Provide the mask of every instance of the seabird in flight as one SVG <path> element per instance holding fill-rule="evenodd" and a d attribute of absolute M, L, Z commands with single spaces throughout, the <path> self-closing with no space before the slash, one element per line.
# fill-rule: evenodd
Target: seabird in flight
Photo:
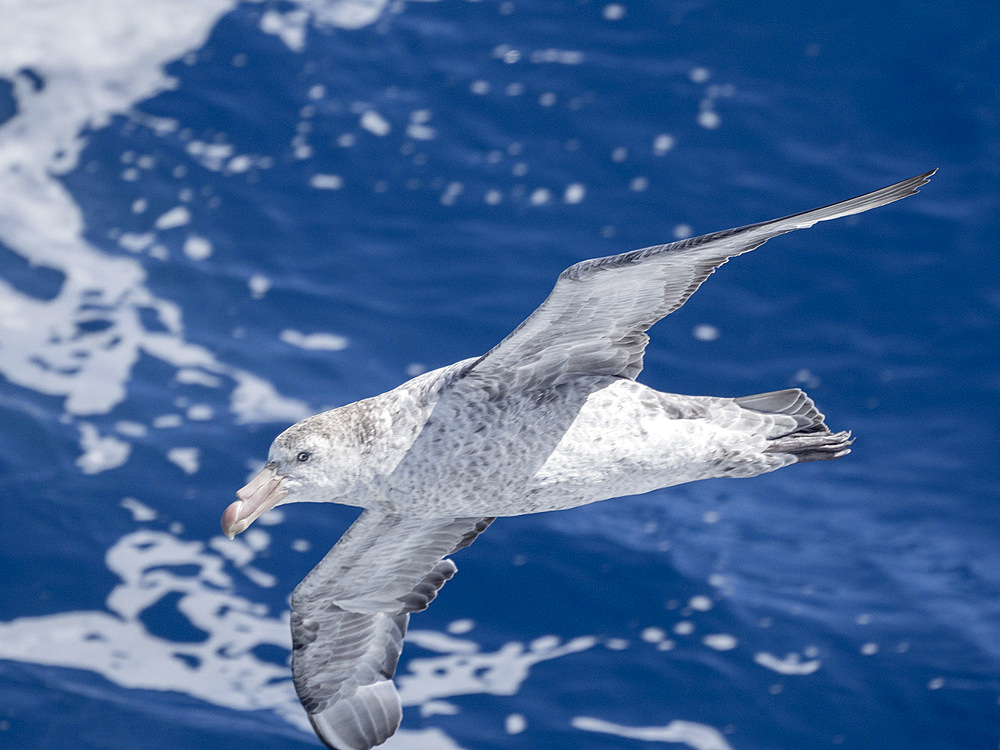
<path fill-rule="evenodd" d="M 637 382 L 651 325 L 681 306 L 717 267 L 779 235 L 878 207 L 914 194 L 933 171 L 852 199 L 786 217 L 575 264 L 561 273 L 549 297 L 523 322 L 487 354 L 422 374 L 389 392 L 307 418 L 274 439 L 265 468 L 244 487 L 222 516 L 223 531 L 232 538 L 272 506 L 296 502 L 332 502 L 362 507 L 364 511 L 313 571 L 297 586 L 291 598 L 292 670 L 296 690 L 318 736 L 335 750 L 367 750 L 391 737 L 402 719 L 401 704 L 392 681 L 410 614 L 424 609 L 457 570 L 449 555 L 468 545 L 498 517 L 561 509 L 712 477 L 750 477 L 795 463 L 839 458 L 849 452 L 850 432 L 832 432 L 809 397 L 797 388 L 734 398 L 690 396 L 661 393 Z"/>

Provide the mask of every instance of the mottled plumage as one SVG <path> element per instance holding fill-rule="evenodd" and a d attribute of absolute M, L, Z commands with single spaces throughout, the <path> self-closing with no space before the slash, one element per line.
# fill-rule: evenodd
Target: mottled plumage
<path fill-rule="evenodd" d="M 265 469 L 243 488 L 223 516 L 223 529 L 232 537 L 272 506 L 296 501 L 335 502 L 363 507 L 365 511 L 292 595 L 293 674 L 296 689 L 320 739 L 337 750 L 365 750 L 386 740 L 398 726 L 403 713 L 392 680 L 410 614 L 425 608 L 456 569 L 447 556 L 471 543 L 496 517 L 559 509 L 712 477 L 750 477 L 797 462 L 833 459 L 849 453 L 850 433 L 830 431 L 812 401 L 797 388 L 736 398 L 684 396 L 659 392 L 637 383 L 650 326 L 682 304 L 718 266 L 780 234 L 874 208 L 915 193 L 933 171 L 862 196 L 780 219 L 579 263 L 562 272 L 550 296 L 514 331 L 488 353 L 420 376 L 387 393 L 311 417 L 289 428 L 274 440 Z"/>

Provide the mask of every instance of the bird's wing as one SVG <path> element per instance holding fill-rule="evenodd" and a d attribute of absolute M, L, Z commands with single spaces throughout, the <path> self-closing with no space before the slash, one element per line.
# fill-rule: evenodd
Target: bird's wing
<path fill-rule="evenodd" d="M 365 750 L 388 739 L 400 724 L 402 709 L 392 679 L 401 650 L 410 612 L 424 610 L 444 583 L 457 571 L 453 562 L 442 558 L 470 544 L 494 519 L 490 518 L 415 518 L 365 510 L 317 567 L 294 590 L 290 606 L 293 647 L 292 668 L 295 688 L 319 737 L 335 750 Z"/>
<path fill-rule="evenodd" d="M 580 262 L 563 271 L 550 295 L 521 325 L 471 367 L 467 374 L 477 378 L 500 381 L 513 388 L 530 389 L 556 385 L 583 375 L 608 375 L 633 379 L 641 372 L 648 327 L 683 305 L 712 272 L 729 259 L 752 250 L 773 237 L 823 221 L 859 213 L 907 197 L 928 181 L 934 170 L 873 192 L 831 205 L 769 221 L 615 255 Z"/>

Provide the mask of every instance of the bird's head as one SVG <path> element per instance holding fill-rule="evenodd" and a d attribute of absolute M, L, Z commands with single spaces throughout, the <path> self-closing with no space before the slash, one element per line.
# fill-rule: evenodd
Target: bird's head
<path fill-rule="evenodd" d="M 239 498 L 225 509 L 222 518 L 222 529 L 230 539 L 243 531 L 264 512 L 278 505 L 296 502 L 344 502 L 359 481 L 373 434 L 367 419 L 359 419 L 358 404 L 353 404 L 307 418 L 286 430 L 272 441 L 265 467 L 235 494 Z"/>

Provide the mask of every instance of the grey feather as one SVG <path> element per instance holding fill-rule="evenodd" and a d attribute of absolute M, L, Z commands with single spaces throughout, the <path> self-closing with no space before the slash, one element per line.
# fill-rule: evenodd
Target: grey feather
<path fill-rule="evenodd" d="M 797 432 L 771 441 L 765 449 L 765 453 L 778 454 L 784 454 L 792 457 L 797 463 L 836 459 L 850 453 L 850 447 L 854 441 L 849 431 L 844 431 L 833 433 L 828 430 L 816 432 Z"/>
<path fill-rule="evenodd" d="M 609 375 L 634 379 L 641 370 L 644 351 L 648 341 L 647 330 L 660 319 L 682 306 L 713 271 L 731 258 L 750 251 L 774 237 L 824 221 L 866 211 L 914 194 L 936 170 L 842 202 L 764 222 L 578 263 L 563 271 L 548 298 L 516 329 L 475 364 L 471 372 L 481 379 L 501 378 L 512 387 L 531 389 L 561 384 L 581 375 Z"/>
<path fill-rule="evenodd" d="M 365 750 L 384 741 L 397 729 L 403 713 L 391 679 L 400 655 L 410 613 L 424 610 L 455 572 L 455 564 L 442 558 L 470 544 L 489 524 L 493 518 L 418 518 L 384 514 L 367 509 L 313 571 L 298 586 L 292 594 L 293 677 L 296 690 L 318 735 L 335 750 Z"/>
<path fill-rule="evenodd" d="M 794 430 L 788 432 L 797 432 L 819 430 L 829 431 L 823 421 L 825 417 L 817 408 L 813 402 L 801 389 L 795 388 L 734 398 L 734 401 L 743 408 L 766 414 L 781 414 L 793 417 L 796 421 Z"/>

